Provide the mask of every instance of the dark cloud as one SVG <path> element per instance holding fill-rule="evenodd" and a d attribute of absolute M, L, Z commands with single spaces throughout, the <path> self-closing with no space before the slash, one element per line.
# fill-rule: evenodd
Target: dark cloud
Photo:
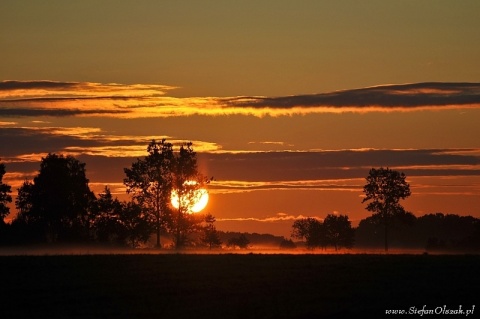
<path fill-rule="evenodd" d="M 199 154 L 199 161 L 208 169 L 208 173 L 222 180 L 261 181 L 333 179 L 340 178 L 357 178 L 367 176 L 369 168 L 386 167 L 401 167 L 406 174 L 413 175 L 480 175 L 480 170 L 474 170 L 472 166 L 480 164 L 480 157 L 461 153 L 452 153 L 451 150 L 432 149 L 430 150 L 371 150 L 357 151 L 351 150 L 308 152 L 269 152 L 226 154 Z M 458 166 L 466 166 L 470 168 L 458 168 Z"/>
<path fill-rule="evenodd" d="M 0 146 L 0 155 L 4 157 L 13 157 L 28 154 L 55 152 L 62 152 L 65 148 L 73 145 L 90 146 L 94 146 L 99 144 L 100 141 L 83 139 L 77 136 L 65 134 L 58 134 L 54 128 L 43 128 L 39 129 L 29 128 L 0 128 L 0 138 L 3 142 Z"/>
<path fill-rule="evenodd" d="M 288 96 L 280 97 L 244 97 L 228 98 L 221 100 L 228 106 L 263 108 L 265 107 L 276 108 L 307 107 L 334 107 L 338 108 L 347 107 L 393 107 L 410 108 L 434 106 L 461 105 L 465 105 L 480 104 L 480 83 L 415 83 L 417 84 L 394 85 L 389 85 L 317 94 Z"/>
<path fill-rule="evenodd" d="M 91 109 L 84 110 L 78 109 L 62 109 L 57 108 L 53 109 L 41 108 L 24 108 L 2 107 L 0 110 L 0 117 L 32 117 L 43 116 L 60 117 L 82 115 L 104 115 L 125 114 L 131 112 L 128 110 L 113 110 Z M 0 103 L 0 105 L 4 103 Z"/>
<path fill-rule="evenodd" d="M 17 90 L 40 89 L 70 89 L 74 88 L 78 86 L 78 82 L 67 82 L 45 81 L 0 81 L 0 91 L 7 90 Z"/>
<path fill-rule="evenodd" d="M 285 181 L 365 177 L 371 167 L 399 167 L 410 175 L 480 175 L 480 170 L 476 170 L 474 166 L 480 164 L 480 151 L 471 149 L 423 149 L 389 150 L 366 149 L 361 150 L 312 151 L 292 152 L 285 151 L 273 152 L 225 153 L 198 153 L 200 167 L 207 174 L 221 180 L 260 181 Z M 66 128 L 44 127 L 31 128 L 13 127 L 2 127 L 0 131 L 0 138 L 3 142 L 0 146 L 0 156 L 14 159 L 17 156 L 29 154 L 53 152 L 74 152 L 78 154 L 99 154 L 87 158 L 93 163 L 101 158 L 104 163 L 110 161 L 121 154 L 122 146 L 144 146 L 145 141 L 126 137 L 112 139 L 94 128 Z M 108 157 L 99 156 L 109 152 L 116 147 L 120 147 L 120 151 Z M 125 158 L 131 158 L 133 163 L 135 158 L 127 155 L 129 151 L 125 150 Z M 95 151 L 96 147 L 111 149 Z"/>
<path fill-rule="evenodd" d="M 17 104 L 21 105 L 23 103 L 28 104 L 26 103 L 39 102 L 68 102 L 72 101 L 105 100 L 121 100 L 125 101 L 130 99 L 141 100 L 141 97 L 133 96 L 117 96 L 111 95 L 113 96 L 82 96 L 64 97 L 58 96 L 60 97 L 37 97 L 31 98 L 9 99 L 4 99 L 0 102 L 3 104 Z"/>
<path fill-rule="evenodd" d="M 84 93 L 107 92 L 117 92 L 115 93 L 138 91 L 136 92 L 153 93 L 156 95 L 162 95 L 167 90 L 175 89 L 177 87 L 155 84 L 131 84 L 133 85 L 126 84 L 110 83 L 80 82 L 66 82 L 42 80 L 38 81 L 20 81 L 9 80 L 5 81 L 0 81 L 0 91 L 12 91 L 19 90 L 30 91 L 40 90 L 56 92 L 74 92 L 76 91 Z M 22 95 L 29 92 L 21 92 Z"/>

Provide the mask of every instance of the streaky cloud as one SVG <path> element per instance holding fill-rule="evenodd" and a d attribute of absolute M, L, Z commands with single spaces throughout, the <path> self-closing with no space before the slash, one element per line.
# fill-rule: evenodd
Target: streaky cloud
<path fill-rule="evenodd" d="M 0 85 L 0 116 L 8 117 L 45 116 L 88 116 L 126 118 L 158 118 L 199 115 L 212 116 L 241 115 L 251 115 L 259 117 L 270 116 L 289 116 L 315 113 L 372 112 L 399 112 L 425 110 L 480 108 L 480 83 L 448 83 L 434 82 L 379 86 L 326 93 L 272 97 L 258 96 L 212 97 L 172 97 L 165 94 L 176 87 L 154 84 L 130 84 L 74 82 L 32 81 L 2 81 Z"/>
<path fill-rule="evenodd" d="M 274 108 L 285 108 L 302 107 L 309 108 L 314 107 L 345 108 L 358 107 L 362 108 L 369 107 L 392 108 L 416 108 L 421 107 L 444 106 L 478 105 L 480 102 L 480 83 L 441 83 L 432 82 L 428 83 L 421 83 L 397 85 L 387 85 L 317 94 L 285 96 L 281 97 L 238 97 L 224 100 L 225 104 L 235 107 Z"/>
<path fill-rule="evenodd" d="M 130 84 L 108 83 L 84 82 L 71 82 L 49 81 L 45 80 L 37 81 L 16 81 L 8 80 L 6 81 L 0 81 L 0 98 L 4 98 L 17 99 L 40 96 L 48 97 L 50 94 L 57 97 L 62 96 L 82 97 L 80 96 L 114 96 L 118 97 L 123 96 L 129 97 L 138 96 L 155 96 L 164 95 L 166 91 L 174 89 L 177 87 L 155 84 Z"/>
<path fill-rule="evenodd" d="M 0 121 L 0 127 L 3 126 L 11 126 L 19 124 L 16 122 L 12 122 Z"/>
<path fill-rule="evenodd" d="M 292 221 L 305 218 L 308 216 L 300 215 L 294 215 L 283 213 L 277 213 L 275 216 L 262 218 L 250 217 L 246 217 L 224 218 L 217 218 L 216 221 L 221 222 L 233 221 L 240 222 L 250 221 L 257 222 L 275 222 Z M 307 217 L 315 218 L 320 220 L 324 219 L 317 216 L 309 216 Z"/>
<path fill-rule="evenodd" d="M 39 116 L 60 117 L 72 116 L 85 115 L 117 115 L 131 113 L 127 110 L 112 110 L 92 109 L 88 110 L 74 109 L 57 109 L 35 108 L 24 108 L 4 107 L 0 107 L 0 116 L 7 117 L 35 117 Z"/>
<path fill-rule="evenodd" d="M 0 153 L 3 157 L 3 160 L 14 161 L 25 161 L 40 160 L 42 156 L 49 152 L 56 152 L 74 156 L 83 155 L 114 157 L 140 157 L 146 155 L 146 145 L 152 140 L 159 140 L 163 138 L 168 138 L 175 145 L 180 145 L 186 141 L 176 139 L 163 135 L 112 135 L 97 127 L 58 127 L 50 126 L 28 127 L 16 127 L 6 126 L 0 128 L 0 139 L 9 141 L 9 146 L 7 147 L 0 145 Z M 191 140 L 196 150 L 200 152 L 214 152 L 219 150 L 221 146 L 215 143 L 199 140 Z"/>
<path fill-rule="evenodd" d="M 287 190 L 311 190 L 322 191 L 326 190 L 331 191 L 356 192 L 361 185 L 362 179 L 356 177 L 356 179 L 306 180 L 284 181 L 267 181 L 263 182 L 245 181 L 226 181 L 222 180 L 218 181 L 214 181 L 210 183 L 209 188 L 210 192 L 214 194 L 220 194 L 243 193 L 256 191 Z"/>

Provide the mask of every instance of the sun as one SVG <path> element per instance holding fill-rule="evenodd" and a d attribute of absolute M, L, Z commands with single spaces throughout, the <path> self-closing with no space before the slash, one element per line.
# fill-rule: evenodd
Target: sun
<path fill-rule="evenodd" d="M 184 198 L 182 201 L 184 205 L 188 207 L 188 212 L 193 213 L 197 213 L 201 211 L 205 208 L 208 203 L 209 199 L 208 191 L 204 188 L 196 189 L 194 195 L 195 203 L 188 203 L 188 199 Z M 171 203 L 174 207 L 178 209 L 180 201 L 177 190 L 173 190 L 171 194 Z"/>

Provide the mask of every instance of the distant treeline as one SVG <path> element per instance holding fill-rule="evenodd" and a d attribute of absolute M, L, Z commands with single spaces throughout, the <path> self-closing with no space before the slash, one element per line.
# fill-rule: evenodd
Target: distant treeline
<path fill-rule="evenodd" d="M 470 216 L 461 216 L 454 214 L 433 213 L 417 217 L 411 214 L 408 217 L 408 222 L 392 224 L 388 230 L 390 248 L 397 249 L 419 249 L 429 251 L 446 251 L 471 252 L 480 251 L 480 219 Z M 371 216 L 361 220 L 358 226 L 350 228 L 347 222 L 348 216 L 339 215 L 343 218 L 344 227 L 336 227 L 337 248 L 345 248 L 380 249 L 384 247 L 385 233 L 385 226 L 376 218 Z M 312 249 L 319 248 L 325 249 L 329 247 L 335 248 L 335 244 L 330 240 L 331 225 L 324 223 L 333 215 L 329 215 L 322 221 L 315 218 L 305 218 L 295 221 L 292 226 L 292 238 L 300 241 L 294 241 L 281 237 L 276 237 L 276 243 L 284 248 L 294 248 L 300 246 Z M 256 244 L 256 240 L 252 240 L 252 244 Z"/>
<path fill-rule="evenodd" d="M 398 223 L 389 230 L 390 242 L 391 249 L 416 249 L 428 251 L 446 251 L 471 252 L 480 251 L 480 219 L 470 216 L 460 216 L 455 214 L 433 213 L 414 218 L 407 224 Z M 352 247 L 357 248 L 362 248 L 382 249 L 384 244 L 384 227 L 371 217 L 361 220 L 357 227 L 353 227 L 354 234 Z M 285 248 L 308 247 L 305 240 L 296 241 L 281 236 L 276 236 L 269 234 L 245 234 L 252 246 L 269 246 Z M 219 231 L 220 238 L 226 242 L 230 237 L 237 237 L 242 233 L 232 232 L 224 233 Z"/>
<path fill-rule="evenodd" d="M 461 216 L 453 214 L 434 213 L 416 217 L 408 224 L 397 224 L 389 230 L 390 243 L 392 248 L 401 248 L 424 249 L 428 251 L 480 251 L 480 219 L 469 216 Z M 377 224 L 371 216 L 361 221 L 355 231 L 356 247 L 362 247 L 381 248 L 384 235 L 384 231 L 381 226 Z"/>
<path fill-rule="evenodd" d="M 461 216 L 454 214 L 433 213 L 435 214 L 428 214 L 418 217 L 411 215 L 408 223 L 398 223 L 389 229 L 390 247 L 394 249 L 419 249 L 427 251 L 442 251 L 475 252 L 480 251 L 480 219 L 470 216 Z M 353 228 L 353 244 L 348 248 L 340 244 L 339 248 L 382 249 L 384 244 L 385 230 L 384 226 L 371 216 L 361 220 L 358 226 Z M 274 245 L 284 248 L 308 247 L 308 241 L 304 240 L 296 241 L 279 236 L 252 234 L 247 234 L 247 238 L 250 239 L 252 245 Z M 292 227 L 292 235 L 295 235 L 296 228 Z M 316 248 L 320 246 L 309 248 Z"/>
<path fill-rule="evenodd" d="M 409 224 L 398 224 L 390 230 L 391 249 L 412 249 L 429 251 L 476 252 L 480 251 L 480 219 L 470 216 L 461 216 L 454 214 L 435 213 L 413 218 Z M 233 238 L 238 238 L 243 235 L 249 242 L 249 247 L 266 247 L 290 249 L 308 248 L 307 241 L 268 234 L 217 231 L 222 243 L 227 243 Z M 361 220 L 358 226 L 353 228 L 353 245 L 349 248 L 370 249 L 382 249 L 384 244 L 384 227 L 370 217 Z M 334 250 L 333 246 L 328 245 L 327 250 Z M 339 249 L 346 249 L 340 245 Z M 322 247 L 313 247 L 318 249 Z"/>

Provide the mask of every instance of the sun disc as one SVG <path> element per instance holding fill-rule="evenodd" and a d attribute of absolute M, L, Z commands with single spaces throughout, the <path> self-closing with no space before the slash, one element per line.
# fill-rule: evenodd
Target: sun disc
<path fill-rule="evenodd" d="M 195 191 L 195 196 L 193 196 L 197 199 L 196 202 L 192 205 L 187 203 L 183 203 L 187 206 L 190 206 L 189 211 L 190 212 L 195 213 L 199 212 L 205 208 L 208 203 L 209 199 L 209 196 L 207 190 L 203 188 L 202 188 Z M 179 207 L 180 201 L 177 190 L 173 190 L 171 196 L 171 202 L 172 206 L 178 209 Z"/>
<path fill-rule="evenodd" d="M 198 201 L 192 206 L 191 210 L 195 213 L 199 212 L 205 208 L 208 202 L 209 198 L 209 197 L 208 193 L 206 189 L 199 189 L 198 192 L 200 192 Z"/>

